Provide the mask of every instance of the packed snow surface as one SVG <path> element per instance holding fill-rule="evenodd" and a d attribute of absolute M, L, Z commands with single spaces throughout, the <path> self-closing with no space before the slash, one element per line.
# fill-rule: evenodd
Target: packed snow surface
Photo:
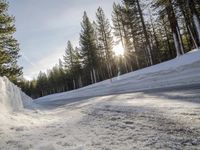
<path fill-rule="evenodd" d="M 85 87 L 77 90 L 43 97 L 34 101 L 35 109 L 25 110 L 4 115 L 0 120 L 1 124 L 0 129 L 0 149 L 13 150 L 131 150 L 135 149 L 140 150 L 163 149 L 200 149 L 200 51 L 196 50 L 170 61 L 150 67 L 109 80 Z M 19 109 L 23 105 L 19 101 Z M 0 101 L 5 103 L 4 98 Z M 2 85 L 1 89 L 5 89 Z M 18 101 L 14 103 L 18 104 Z"/>

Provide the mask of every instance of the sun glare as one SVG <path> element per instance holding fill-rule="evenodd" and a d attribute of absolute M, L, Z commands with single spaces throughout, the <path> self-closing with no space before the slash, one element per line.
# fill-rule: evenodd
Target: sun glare
<path fill-rule="evenodd" d="M 120 41 L 120 43 L 114 46 L 113 50 L 115 54 L 115 55 L 120 56 L 120 55 L 124 55 L 124 49 L 121 43 Z"/>

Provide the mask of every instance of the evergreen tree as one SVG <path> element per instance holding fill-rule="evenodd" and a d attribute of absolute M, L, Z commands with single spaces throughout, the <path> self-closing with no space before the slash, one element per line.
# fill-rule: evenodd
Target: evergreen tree
<path fill-rule="evenodd" d="M 19 45 L 17 41 L 13 36 L 13 35 L 16 30 L 15 26 L 14 25 L 14 17 L 8 15 L 7 11 L 8 9 L 8 4 L 6 1 L 2 0 L 0 0 L 0 76 L 6 76 L 13 80 L 17 80 L 15 79 L 22 74 L 22 68 L 17 65 L 17 59 L 20 57 L 19 52 Z"/>
<path fill-rule="evenodd" d="M 81 24 L 82 28 L 80 36 L 81 56 L 83 61 L 82 61 L 84 69 L 85 70 L 87 74 L 85 77 L 87 78 L 88 73 L 90 74 L 91 82 L 86 80 L 86 83 L 93 83 L 97 82 L 96 77 L 96 71 L 98 68 L 98 62 L 99 58 L 98 58 L 96 42 L 95 38 L 95 34 L 94 29 L 88 17 L 86 12 L 84 12 L 83 20 Z"/>
<path fill-rule="evenodd" d="M 120 9 L 121 7 L 118 3 L 118 6 L 115 2 L 113 5 L 112 20 L 114 32 L 113 32 L 116 39 L 116 41 L 117 45 L 120 41 L 121 42 L 124 49 L 125 50 L 124 36 L 123 29 L 124 22 L 121 14 L 121 9 Z"/>
<path fill-rule="evenodd" d="M 107 66 L 105 58 L 105 54 L 102 51 L 102 45 L 99 40 L 98 37 L 98 26 L 96 22 L 94 20 L 92 25 L 94 29 L 95 37 L 95 42 L 97 49 L 97 57 L 99 58 L 98 63 L 102 65 L 98 65 L 98 70 L 96 72 L 97 80 L 99 81 L 107 79 L 108 75 L 107 76 L 107 71 L 106 67 L 107 69 L 106 65 Z"/>
<path fill-rule="evenodd" d="M 73 85 L 73 89 L 77 88 L 76 87 L 76 82 L 74 77 L 75 75 L 74 67 L 75 69 L 76 65 L 75 67 L 76 63 L 75 65 L 76 61 L 76 56 L 75 51 L 70 41 L 68 41 L 67 46 L 65 53 L 64 57 L 63 55 L 64 63 L 65 71 L 70 73 L 71 77 L 72 77 Z"/>
<path fill-rule="evenodd" d="M 82 79 L 81 74 L 82 76 L 82 70 L 80 56 L 80 51 L 78 47 L 75 47 L 74 52 L 74 63 L 73 67 L 71 71 L 73 75 L 73 76 L 75 79 L 75 88 L 83 87 L 82 86 Z"/>
<path fill-rule="evenodd" d="M 46 95 L 47 87 L 47 78 L 46 74 L 40 71 L 40 72 L 37 78 L 37 87 L 40 92 L 39 95 L 42 96 Z"/>
<path fill-rule="evenodd" d="M 192 1 L 182 0 L 175 0 L 175 2 L 176 10 L 180 10 L 179 16 L 183 18 L 181 24 L 184 24 L 185 25 L 184 34 L 187 40 L 188 49 L 190 50 L 194 47 L 198 47 L 198 35 L 196 34 L 195 25 L 192 18 L 193 18 L 190 10 L 191 5 L 189 7 L 189 3 L 187 3 Z M 191 7 L 194 7 L 195 4 L 191 4 L 194 5 Z M 195 11 L 193 12 L 198 12 L 196 11 Z"/>
<path fill-rule="evenodd" d="M 172 0 L 156 0 L 154 6 L 155 7 L 160 9 L 159 13 L 162 15 L 165 14 L 167 15 L 169 23 L 170 23 L 170 27 L 172 32 L 173 37 L 176 51 L 176 55 L 179 56 L 184 53 L 182 40 L 180 34 L 180 30 L 177 20 L 175 12 L 173 5 Z"/>
<path fill-rule="evenodd" d="M 126 19 L 129 23 L 130 28 L 131 32 L 131 35 L 133 39 L 135 47 L 142 47 L 142 46 L 139 45 L 146 45 L 144 46 L 143 47 L 144 50 L 145 48 L 145 53 L 146 59 L 148 63 L 148 65 L 153 65 L 152 47 L 151 46 L 148 32 L 144 19 L 142 10 L 141 5 L 139 0 L 124 0 L 125 7 L 126 9 L 127 19 Z M 137 38 L 138 39 L 134 39 L 135 35 Z"/>
<path fill-rule="evenodd" d="M 142 40 L 144 37 L 142 33 L 143 32 L 142 29 L 140 21 L 140 18 L 136 4 L 129 1 L 124 1 L 123 5 L 121 8 L 121 15 L 124 21 L 123 26 L 124 35 L 125 39 L 125 43 L 126 47 L 125 52 L 126 63 L 129 68 L 133 71 L 132 66 L 133 66 L 133 62 L 137 62 L 136 63 L 137 68 L 140 68 L 140 64 L 138 56 L 141 54 L 147 52 L 143 50 L 145 49 L 144 45 L 146 45 L 142 42 L 145 40 Z M 143 58 L 142 61 L 144 61 Z M 130 69 L 128 69 L 129 70 L 130 72 Z M 148 61 L 147 59 L 146 61 Z"/>
<path fill-rule="evenodd" d="M 130 52 L 133 48 L 133 47 L 130 41 L 129 32 L 127 29 L 127 23 L 125 19 L 125 14 L 123 10 L 122 11 L 122 6 L 118 5 L 120 4 L 116 5 L 114 2 L 113 7 L 112 19 L 113 25 L 114 33 L 116 40 L 116 44 L 119 44 L 121 41 L 122 46 L 124 50 L 124 53 L 125 59 L 121 59 L 121 64 L 123 60 L 124 61 L 126 68 L 126 72 L 128 72 L 128 66 L 132 64 L 129 62 L 131 58 L 128 56 L 130 56 Z"/>
<path fill-rule="evenodd" d="M 67 42 L 67 47 L 65 51 L 65 55 L 63 57 L 63 64 L 65 69 L 67 70 L 67 69 L 71 70 L 73 68 L 74 64 L 75 52 L 73 47 L 70 41 Z"/>
<path fill-rule="evenodd" d="M 101 49 L 100 49 L 102 54 L 105 59 L 105 63 L 107 64 L 107 68 L 109 76 L 109 78 L 113 77 L 112 66 L 114 65 L 113 56 L 113 38 L 111 34 L 111 27 L 109 21 L 106 17 L 104 13 L 102 8 L 100 6 L 97 10 L 96 16 L 97 18 L 97 28 L 98 42 Z"/>

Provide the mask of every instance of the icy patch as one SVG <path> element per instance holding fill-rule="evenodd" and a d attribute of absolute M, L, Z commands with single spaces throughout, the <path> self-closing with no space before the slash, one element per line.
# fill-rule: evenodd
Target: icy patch
<path fill-rule="evenodd" d="M 20 110 L 24 107 L 26 107 L 31 106 L 32 100 L 32 99 L 22 92 L 20 88 L 15 85 L 11 82 L 5 77 L 0 77 L 0 112 L 11 112 L 15 111 Z"/>

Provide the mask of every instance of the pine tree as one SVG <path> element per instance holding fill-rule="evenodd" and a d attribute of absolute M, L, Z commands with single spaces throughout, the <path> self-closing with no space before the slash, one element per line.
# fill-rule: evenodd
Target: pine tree
<path fill-rule="evenodd" d="M 59 79 L 60 87 L 60 92 L 64 92 L 65 90 L 65 82 L 66 84 L 65 77 L 65 72 L 62 60 L 60 58 L 59 61 L 58 65 L 60 77 Z"/>
<path fill-rule="evenodd" d="M 67 71 L 67 69 L 71 70 L 73 68 L 74 64 L 74 59 L 75 55 L 74 57 L 75 54 L 74 49 L 70 41 L 67 42 L 67 47 L 65 51 L 65 55 L 63 57 L 63 61 L 64 67 Z"/>
<path fill-rule="evenodd" d="M 132 68 L 133 62 L 137 62 L 136 63 L 137 68 L 140 68 L 139 57 L 138 59 L 139 53 L 145 53 L 143 45 L 145 45 L 141 39 L 145 38 L 144 37 L 142 34 L 143 31 L 142 28 L 137 6 L 135 2 L 133 3 L 132 1 L 124 0 L 123 7 L 119 8 L 121 9 L 121 16 L 122 20 L 124 20 L 122 24 L 123 25 L 123 29 L 125 42 L 126 49 L 125 50 L 125 56 L 127 64 L 127 66 L 131 67 L 131 71 L 133 70 Z"/>
<path fill-rule="evenodd" d="M 42 96 L 46 95 L 47 91 L 47 78 L 46 74 L 40 71 L 40 72 L 37 78 L 37 88 L 38 88 L 40 92 L 40 96 Z"/>
<path fill-rule="evenodd" d="M 130 39 L 131 39 L 129 35 L 129 30 L 127 30 L 127 20 L 124 20 L 127 18 L 124 15 L 124 11 L 122 11 L 122 6 L 118 5 L 120 4 L 116 5 L 114 2 L 113 7 L 112 20 L 113 24 L 114 34 L 117 40 L 116 39 L 116 44 L 119 44 L 120 41 L 122 45 L 123 46 L 125 59 L 120 59 L 126 61 L 124 62 L 126 67 L 126 72 L 128 72 L 128 66 L 131 65 L 130 62 L 130 54 L 132 49 L 135 49 L 132 47 L 135 47 L 131 43 Z"/>
<path fill-rule="evenodd" d="M 146 47 L 143 47 L 147 50 L 145 52 L 147 57 L 148 63 L 148 65 L 153 65 L 152 47 L 151 46 L 149 36 L 146 25 L 144 19 L 142 10 L 141 5 L 139 0 L 124 0 L 125 8 L 126 6 L 127 16 L 128 17 L 127 20 L 130 21 L 131 21 L 129 25 L 133 33 L 132 32 L 132 37 L 134 33 L 135 34 L 134 29 L 140 29 L 138 30 L 143 33 L 142 38 L 143 42 Z M 136 23 L 136 26 L 133 24 Z M 137 33 L 141 34 L 139 32 Z"/>
<path fill-rule="evenodd" d="M 113 3 L 113 7 L 112 18 L 113 27 L 114 31 L 113 32 L 116 39 L 116 41 L 117 45 L 120 41 L 121 42 L 124 49 L 125 50 L 124 36 L 123 29 L 124 22 L 121 14 L 121 8 L 120 10 L 121 6 L 119 4 Z"/>
<path fill-rule="evenodd" d="M 107 65 L 108 75 L 109 73 L 109 78 L 113 77 L 112 66 L 114 65 L 113 56 L 113 38 L 111 34 L 111 27 L 108 19 L 107 19 L 103 10 L 100 6 L 97 10 L 96 16 L 97 18 L 97 26 L 98 42 L 101 49 L 101 52 L 105 59 Z"/>
<path fill-rule="evenodd" d="M 64 63 L 65 70 L 67 73 L 68 71 L 72 79 L 73 83 L 73 89 L 76 89 L 77 85 L 76 87 L 76 79 L 78 75 L 77 74 L 77 68 L 78 70 L 77 66 L 78 67 L 80 68 L 78 62 L 79 64 L 78 59 L 77 57 L 79 57 L 75 55 L 77 55 L 77 51 L 76 53 L 75 50 L 72 45 L 70 41 L 68 41 L 67 46 L 65 53 L 64 57 L 63 55 Z"/>
<path fill-rule="evenodd" d="M 17 41 L 13 36 L 13 35 L 16 30 L 15 26 L 14 25 L 14 17 L 9 16 L 7 12 L 8 8 L 8 4 L 6 1 L 2 0 L 0 0 L 0 76 L 6 76 L 13 80 L 17 80 L 15 79 L 22 74 L 22 68 L 17 65 L 17 59 L 20 57 L 19 52 L 19 45 Z"/>
<path fill-rule="evenodd" d="M 81 78 L 82 74 L 82 70 L 80 56 L 80 51 L 78 47 L 75 47 L 74 54 L 74 65 L 72 69 L 72 73 L 75 79 L 75 82 L 76 88 L 82 87 L 82 76 Z"/>
<path fill-rule="evenodd" d="M 168 18 L 168 20 L 170 24 L 171 29 L 174 41 L 176 52 L 177 57 L 184 53 L 182 41 L 180 40 L 182 40 L 180 35 L 180 31 L 176 16 L 172 1 L 173 0 L 156 0 L 154 6 L 154 7 L 159 8 L 160 8 L 160 11 L 159 12 L 161 15 L 166 14 Z"/>
<path fill-rule="evenodd" d="M 97 82 L 96 75 L 96 71 L 98 68 L 98 62 L 99 60 L 97 52 L 97 46 L 96 42 L 94 29 L 88 17 L 86 12 L 84 12 L 83 20 L 81 24 L 82 28 L 81 32 L 80 37 L 81 56 L 83 61 L 82 62 L 84 66 L 83 66 L 85 71 L 86 71 L 85 73 L 89 72 L 91 80 L 91 82 L 87 81 L 85 82 L 89 83 L 93 83 Z M 87 79 L 87 76 L 86 77 Z"/>

